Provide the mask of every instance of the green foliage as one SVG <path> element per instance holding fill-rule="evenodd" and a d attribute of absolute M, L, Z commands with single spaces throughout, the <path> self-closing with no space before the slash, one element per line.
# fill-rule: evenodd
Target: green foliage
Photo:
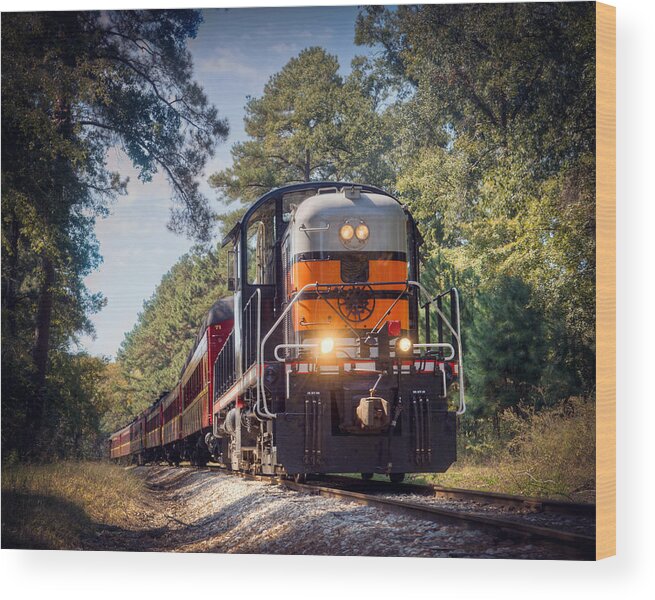
<path fill-rule="evenodd" d="M 89 369 L 69 350 L 79 334 L 93 332 L 88 316 L 103 306 L 102 296 L 89 294 L 82 281 L 101 261 L 94 232 L 95 219 L 107 215 L 110 200 L 126 191 L 127 182 L 107 169 L 106 154 L 111 147 L 122 147 L 139 171 L 139 178 L 146 182 L 161 170 L 170 182 L 173 205 L 170 227 L 207 241 L 213 222 L 207 199 L 199 191 L 197 179 L 217 142 L 227 136 L 227 126 L 192 77 L 192 66 L 185 40 L 195 35 L 200 18 L 199 11 L 160 11 L 9 13 L 2 20 L 2 283 L 3 415 L 11 428 L 3 427 L 3 450 L 21 442 L 23 451 L 34 451 L 33 445 L 42 437 L 42 425 L 63 433 L 69 425 L 72 411 L 93 406 L 92 387 L 78 381 Z"/>
<path fill-rule="evenodd" d="M 363 85 L 364 71 L 357 69 L 345 80 L 338 74 L 339 66 L 337 58 L 314 46 L 304 50 L 268 81 L 261 98 L 249 98 L 246 106 L 245 129 L 250 139 L 232 147 L 233 166 L 211 176 L 209 183 L 230 200 L 240 199 L 247 203 L 273 187 L 296 181 L 350 179 L 382 184 L 389 179 L 390 173 L 384 157 L 390 139 L 376 110 L 373 90 Z"/>
<path fill-rule="evenodd" d="M 473 367 L 468 369 L 474 393 L 481 393 L 478 365 L 493 370 L 489 356 L 485 365 L 483 345 L 491 342 L 495 326 L 499 337 L 513 337 L 518 331 L 498 322 L 502 301 L 521 327 L 540 319 L 544 350 L 536 355 L 528 381 L 547 404 L 571 395 L 590 393 L 594 388 L 595 318 L 595 24 L 593 3 L 555 4 L 432 5 L 362 8 L 357 25 L 357 42 L 383 48 L 371 75 L 398 99 L 385 111 L 395 137 L 392 162 L 397 168 L 396 188 L 417 219 L 425 239 L 425 280 L 441 287 L 457 284 L 466 300 L 465 341 L 472 352 Z M 494 297 L 510 277 L 529 286 L 529 302 Z M 525 382 L 518 378 L 513 401 L 525 397 Z M 502 371 L 488 378 L 502 377 Z"/>
<path fill-rule="evenodd" d="M 542 328 L 543 314 L 530 306 L 530 288 L 518 278 L 509 278 L 502 281 L 500 286 L 478 296 L 472 310 L 473 320 L 467 330 L 468 350 L 466 359 L 469 388 L 471 417 L 484 416 L 497 417 L 502 410 L 523 403 L 530 403 L 534 397 L 544 368 L 546 341 Z"/>
<path fill-rule="evenodd" d="M 112 399 L 109 412 L 105 415 L 104 428 L 108 431 L 114 430 L 132 417 L 151 403 L 162 391 L 171 389 L 177 382 L 188 355 L 195 341 L 199 328 L 212 304 L 228 293 L 224 282 L 225 257 L 217 251 L 206 251 L 199 248 L 181 258 L 165 276 L 151 298 L 146 302 L 135 326 L 125 337 L 118 354 L 116 365 L 112 365 L 105 388 Z"/>
<path fill-rule="evenodd" d="M 79 459 L 102 456 L 106 448 L 105 437 L 100 431 L 101 417 L 107 409 L 107 398 L 101 394 L 100 384 L 105 376 L 106 360 L 84 354 L 53 353 L 52 358 L 52 372 L 49 379 L 49 400 L 46 406 L 44 424 L 39 438 L 36 442 L 41 454 L 49 459 L 61 459 L 68 458 Z"/>

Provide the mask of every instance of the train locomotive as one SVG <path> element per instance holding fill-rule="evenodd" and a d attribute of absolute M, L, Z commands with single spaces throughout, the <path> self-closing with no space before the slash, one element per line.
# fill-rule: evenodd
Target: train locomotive
<path fill-rule="evenodd" d="M 313 182 L 291 185 L 272 190 L 256 201 L 223 240 L 228 256 L 227 281 L 232 297 L 218 300 L 201 328 L 178 384 L 122 430 L 110 436 L 111 458 L 140 462 L 167 460 L 174 465 L 185 459 L 201 466 L 211 459 L 229 469 L 304 479 L 310 473 L 358 472 L 366 479 L 377 473 L 401 482 L 406 473 L 444 472 L 456 459 L 457 416 L 465 411 L 459 296 L 456 288 L 434 295 L 421 284 L 418 258 L 421 238 L 411 214 L 393 196 L 376 187 L 351 183 Z"/>

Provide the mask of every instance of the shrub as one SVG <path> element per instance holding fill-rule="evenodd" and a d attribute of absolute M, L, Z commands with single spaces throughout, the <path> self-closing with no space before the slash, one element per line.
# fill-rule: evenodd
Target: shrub
<path fill-rule="evenodd" d="M 434 476 L 432 480 L 437 484 L 535 496 L 556 497 L 582 501 L 593 501 L 595 496 L 595 401 L 582 398 L 569 398 L 553 407 L 540 410 L 524 406 L 503 411 L 499 416 L 499 432 L 486 419 L 480 419 L 468 423 L 464 435 L 460 435 L 457 463 L 446 473 Z"/>

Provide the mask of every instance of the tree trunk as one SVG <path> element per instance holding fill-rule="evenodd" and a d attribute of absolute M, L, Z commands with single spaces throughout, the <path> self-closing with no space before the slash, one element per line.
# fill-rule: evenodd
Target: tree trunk
<path fill-rule="evenodd" d="M 498 410 L 496 410 L 493 415 L 492 420 L 493 428 L 496 438 L 500 439 L 501 435 L 500 428 L 500 415 Z"/>
<path fill-rule="evenodd" d="M 42 255 L 43 281 L 40 289 L 38 309 L 36 318 L 35 337 L 32 355 L 35 368 L 35 391 L 29 399 L 27 415 L 28 427 L 37 435 L 41 427 L 45 403 L 46 385 L 46 379 L 48 364 L 50 334 L 52 315 L 55 278 L 55 270 L 53 262 L 47 255 Z"/>
<path fill-rule="evenodd" d="M 32 354 L 35 372 L 35 391 L 30 396 L 27 413 L 27 425 L 33 436 L 32 443 L 37 440 L 42 424 L 47 390 L 46 379 L 49 363 L 50 340 L 54 299 L 54 288 L 56 276 L 53 260 L 46 250 L 41 257 L 43 280 L 39 293 L 39 299 L 36 320 L 34 344 Z M 66 179 L 70 166 L 65 156 L 59 152 L 54 162 L 53 185 L 47 219 L 51 227 L 58 226 L 58 223 L 69 218 L 67 202 L 65 195 Z M 58 132 L 63 141 L 72 137 L 71 109 L 68 92 L 65 86 L 56 102 L 53 116 Z M 64 62 L 70 65 L 73 61 L 71 55 L 65 55 Z M 66 33 L 64 28 L 62 34 Z"/>
<path fill-rule="evenodd" d="M 17 304 L 18 284 L 19 277 L 18 266 L 19 228 L 15 215 L 12 213 L 10 223 L 8 229 L 8 233 L 10 252 L 7 258 L 8 266 L 8 273 L 6 279 L 3 280 L 3 290 L 2 299 L 3 309 L 6 313 L 8 317 L 6 321 L 9 339 L 14 339 L 16 336 L 16 317 L 15 312 Z"/>
<path fill-rule="evenodd" d="M 306 149 L 305 153 L 304 176 L 304 181 L 309 183 L 310 179 L 311 172 L 310 165 L 310 150 Z"/>

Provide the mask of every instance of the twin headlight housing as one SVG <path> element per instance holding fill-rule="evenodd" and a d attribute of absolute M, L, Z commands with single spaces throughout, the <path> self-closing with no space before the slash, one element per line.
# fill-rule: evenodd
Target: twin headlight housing
<path fill-rule="evenodd" d="M 358 223 L 354 223 L 348 220 L 340 227 L 339 234 L 342 243 L 348 247 L 354 248 L 363 246 L 369 238 L 370 232 L 369 228 L 366 223 L 360 219 Z"/>

